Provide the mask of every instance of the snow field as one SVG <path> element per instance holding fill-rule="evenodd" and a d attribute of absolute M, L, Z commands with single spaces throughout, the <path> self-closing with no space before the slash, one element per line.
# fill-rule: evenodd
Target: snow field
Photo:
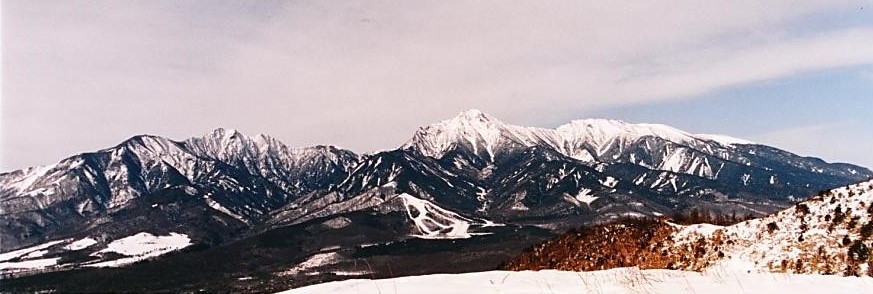
<path fill-rule="evenodd" d="M 641 270 L 637 268 L 620 268 L 608 270 L 587 272 L 576 272 L 551 270 L 514 272 L 506 271 L 494 271 L 458 274 L 441 274 L 405 277 L 379 280 L 357 279 L 315 285 L 279 292 L 285 294 L 308 293 L 414 293 L 418 294 L 429 293 L 556 293 L 596 293 L 600 294 L 619 293 L 706 293 L 710 294 L 761 293 L 866 293 L 873 285 L 873 278 L 865 278 L 812 275 L 763 274 L 727 272 L 708 272 L 704 273 L 672 270 Z"/>
<path fill-rule="evenodd" d="M 128 257 L 107 261 L 82 265 L 89 267 L 118 267 L 165 254 L 192 245 L 191 240 L 186 234 L 172 233 L 168 236 L 156 236 L 146 232 L 142 232 L 131 236 L 116 240 L 108 244 L 106 248 L 91 255 L 99 255 L 112 252 L 128 256 Z"/>

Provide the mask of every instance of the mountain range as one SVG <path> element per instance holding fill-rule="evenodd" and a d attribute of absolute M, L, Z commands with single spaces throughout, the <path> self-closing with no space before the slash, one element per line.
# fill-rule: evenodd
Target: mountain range
<path fill-rule="evenodd" d="M 36 282 L 80 291 L 113 289 L 105 288 L 66 288 L 46 281 L 65 275 L 165 278 L 159 285 L 143 283 L 141 291 L 198 290 L 230 285 L 240 291 L 265 291 L 267 281 L 278 289 L 353 276 L 374 276 L 492 269 L 523 249 L 577 226 L 604 223 L 628 217 L 658 217 L 690 212 L 718 215 L 761 217 L 787 208 L 819 192 L 869 179 L 873 173 L 864 167 L 801 156 L 776 148 L 726 136 L 691 134 L 668 126 L 599 119 L 576 120 L 553 129 L 513 126 L 474 109 L 449 119 L 420 129 L 398 149 L 363 155 L 331 146 L 292 148 L 266 135 L 250 137 L 233 130 L 218 129 L 206 136 L 180 141 L 149 135 L 136 136 L 110 148 L 72 156 L 53 165 L 0 173 L 0 247 L 0 270 L 24 283 Z M 161 245 L 146 253 L 119 249 L 133 241 Z M 202 273 L 166 278 L 171 273 L 194 268 Z M 235 267 L 220 261 L 238 261 Z M 221 282 L 210 277 L 225 276 Z"/>

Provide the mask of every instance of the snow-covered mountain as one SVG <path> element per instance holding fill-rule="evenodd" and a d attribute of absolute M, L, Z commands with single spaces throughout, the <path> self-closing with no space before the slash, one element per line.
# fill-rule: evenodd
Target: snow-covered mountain
<path fill-rule="evenodd" d="M 274 139 L 264 136 L 249 138 L 235 131 L 219 129 L 203 137 L 179 142 L 160 137 L 146 135 L 133 137 L 114 147 L 90 153 L 85 153 L 65 159 L 55 165 L 25 169 L 0 175 L 0 202 L 3 208 L 2 239 L 4 250 L 48 239 L 53 239 L 97 227 L 104 223 L 119 220 L 113 214 L 128 215 L 142 206 L 155 204 L 178 191 L 212 211 L 242 223 L 256 222 L 271 211 L 284 205 L 294 196 L 328 188 L 345 176 L 359 158 L 354 153 L 328 146 L 291 149 Z M 174 219 L 180 216 L 172 214 L 166 217 Z M 199 216 L 206 220 L 210 216 Z"/>
<path fill-rule="evenodd" d="M 846 177 L 860 179 L 870 175 L 870 170 L 846 164 L 829 164 L 815 158 L 805 158 L 778 149 L 723 135 L 691 134 L 665 125 L 651 124 L 632 124 L 617 120 L 595 119 L 576 120 L 553 129 L 524 127 L 507 124 L 477 110 L 461 112 L 457 117 L 422 128 L 401 149 L 413 150 L 429 157 L 442 158 L 454 151 L 468 152 L 486 161 L 499 162 L 501 158 L 531 147 L 549 148 L 571 158 L 591 165 L 602 164 L 612 165 L 626 163 L 637 165 L 653 170 L 692 175 L 712 180 L 722 179 L 745 185 L 760 181 L 785 187 L 802 186 L 815 178 Z M 792 181 L 801 176 L 806 180 Z M 823 179 L 819 182 L 826 182 L 832 179 Z"/>
<path fill-rule="evenodd" d="M 548 146 L 572 158 L 588 162 L 618 160 L 610 155 L 620 154 L 641 139 L 649 137 L 655 137 L 678 144 L 707 149 L 711 154 L 720 149 L 742 144 L 755 144 L 748 141 L 721 135 L 694 135 L 668 126 L 655 124 L 632 124 L 617 120 L 595 119 L 576 120 L 553 129 L 548 129 L 516 126 L 507 124 L 474 108 L 461 113 L 456 117 L 420 129 L 411 140 L 400 148 L 414 149 L 427 156 L 440 158 L 453 149 L 460 148 L 468 148 L 474 153 L 492 161 L 503 153 L 534 146 Z"/>
<path fill-rule="evenodd" d="M 292 282 L 294 286 L 337 277 L 304 263 L 329 253 L 331 273 L 347 271 L 361 259 L 377 262 L 396 252 L 417 252 L 386 260 L 404 260 L 392 269 L 411 273 L 446 271 L 446 267 L 421 262 L 426 258 L 446 258 L 465 263 L 451 269 L 480 270 L 482 266 L 495 267 L 508 255 L 570 228 L 628 217 L 661 216 L 691 210 L 712 214 L 761 216 L 784 209 L 817 192 L 872 178 L 873 171 L 853 165 L 832 163 L 725 136 L 691 134 L 667 126 L 596 119 L 579 120 L 553 129 L 522 127 L 508 124 L 472 109 L 448 120 L 421 128 L 399 149 L 364 155 L 330 146 L 291 148 L 266 135 L 249 137 L 234 130 L 217 129 L 207 135 L 182 141 L 147 135 L 133 137 L 114 147 L 73 156 L 56 164 L 0 174 L 0 243 L 3 252 L 61 241 L 50 247 L 44 258 L 61 258 L 60 263 L 47 267 L 59 271 L 79 264 L 111 262 L 114 256 L 98 259 L 77 257 L 82 251 L 63 249 L 73 240 L 95 239 L 89 250 L 96 252 L 108 248 L 113 241 L 144 233 L 159 236 L 182 234 L 209 258 L 232 256 L 242 262 L 261 262 L 257 269 L 273 274 L 295 271 L 309 278 Z M 277 245 L 275 235 L 296 243 L 265 253 L 260 248 Z M 462 249 L 472 254 L 457 260 L 450 253 Z M 178 257 L 167 264 L 189 264 L 193 259 Z M 409 245 L 443 244 L 424 251 Z M 296 264 L 279 264 L 262 256 L 270 256 Z"/>
<path fill-rule="evenodd" d="M 555 129 L 532 128 L 510 125 L 477 110 L 470 110 L 450 119 L 419 129 L 410 140 L 398 149 L 366 156 L 340 184 L 320 195 L 314 194 L 283 208 L 276 219 L 276 223 L 294 223 L 349 208 L 374 205 L 392 195 L 407 194 L 437 203 L 460 213 L 501 222 L 522 222 L 552 227 L 558 224 L 573 227 L 586 222 L 601 222 L 629 215 L 660 215 L 679 210 L 700 209 L 712 212 L 759 216 L 774 212 L 820 190 L 840 186 L 873 176 L 868 169 L 845 164 L 829 164 L 818 159 L 802 157 L 777 149 L 719 135 L 694 135 L 664 125 L 632 124 L 619 121 L 595 119 L 575 121 Z M 319 214 L 312 216 L 313 204 Z"/>
<path fill-rule="evenodd" d="M 31 244 L 92 226 L 108 214 L 130 208 L 133 199 L 152 197 L 173 189 L 184 190 L 215 211 L 248 225 L 264 221 L 274 224 L 295 223 L 322 216 L 376 206 L 390 197 L 405 193 L 468 216 L 505 221 L 525 219 L 549 227 L 558 219 L 568 227 L 591 221 L 604 221 L 625 215 L 658 215 L 696 207 L 718 212 L 763 215 L 816 192 L 873 176 L 869 170 L 846 164 L 830 164 L 814 158 L 805 158 L 774 148 L 717 135 L 694 135 L 667 126 L 598 119 L 578 120 L 553 129 L 512 126 L 477 110 L 468 110 L 451 119 L 421 128 L 408 142 L 396 150 L 362 156 L 330 146 L 290 148 L 268 135 L 249 137 L 234 130 L 218 129 L 208 135 L 179 142 L 156 136 L 136 136 L 112 148 L 73 156 L 51 166 L 29 168 L 0 175 L 0 199 L 4 207 L 4 246 L 10 248 Z"/>

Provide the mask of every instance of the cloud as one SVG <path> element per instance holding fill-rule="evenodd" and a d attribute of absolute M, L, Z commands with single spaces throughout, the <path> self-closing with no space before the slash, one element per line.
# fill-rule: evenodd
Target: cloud
<path fill-rule="evenodd" d="M 869 122 L 843 122 L 804 126 L 784 129 L 765 133 L 752 137 L 751 140 L 794 152 L 798 154 L 823 158 L 830 161 L 847 162 L 864 166 L 869 168 L 873 167 L 873 156 L 870 152 L 870 147 L 873 143 L 873 135 L 869 130 Z"/>
<path fill-rule="evenodd" d="M 30 1 L 4 3 L 3 20 L 4 30 L 2 168 L 48 162 L 73 153 L 108 146 L 134 133 L 155 133 L 181 139 L 221 126 L 272 134 L 293 146 L 333 143 L 360 151 L 392 148 L 408 138 L 417 126 L 452 116 L 462 109 L 477 107 L 513 123 L 539 125 L 546 116 L 574 117 L 592 109 L 689 98 L 723 88 L 830 68 L 872 63 L 873 27 L 850 25 L 811 30 L 801 28 L 808 22 L 840 18 L 855 12 L 860 2 L 786 1 L 675 2 L 649 1 L 603 5 L 598 1 L 399 1 L 187 2 L 165 1 L 65 3 Z"/>

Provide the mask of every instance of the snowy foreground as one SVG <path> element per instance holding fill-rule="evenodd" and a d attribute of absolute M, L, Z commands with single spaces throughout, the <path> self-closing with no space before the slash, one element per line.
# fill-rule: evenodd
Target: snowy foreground
<path fill-rule="evenodd" d="M 762 274 L 721 271 L 710 271 L 705 273 L 670 270 L 640 270 L 636 268 L 620 268 L 608 270 L 589 272 L 573 272 L 552 270 L 515 272 L 505 271 L 495 271 L 459 274 L 442 274 L 405 277 L 380 280 L 350 280 L 321 284 L 280 292 L 284 294 L 301 293 L 502 293 L 600 293 L 742 293 L 865 293 L 873 287 L 873 278 L 786 274 Z"/>

